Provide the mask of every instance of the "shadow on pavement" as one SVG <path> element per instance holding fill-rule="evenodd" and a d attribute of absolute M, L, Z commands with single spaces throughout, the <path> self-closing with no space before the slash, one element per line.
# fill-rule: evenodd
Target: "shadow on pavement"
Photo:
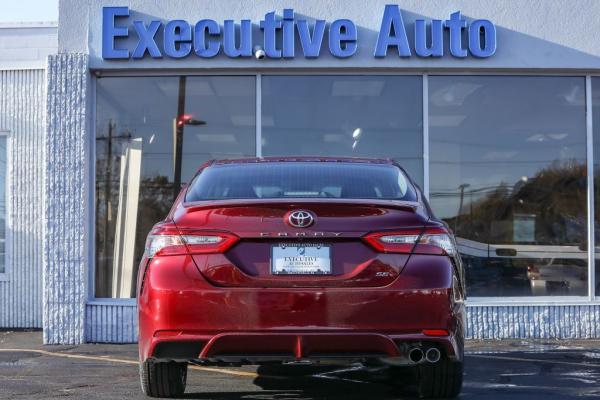
<path fill-rule="evenodd" d="M 387 368 L 376 368 L 354 367 L 342 369 L 338 367 L 289 366 L 275 365 L 271 366 L 262 366 L 257 369 L 258 376 L 254 379 L 253 383 L 261 388 L 263 392 L 250 392 L 186 393 L 185 398 L 198 399 L 230 400 L 237 399 L 328 399 L 362 399 L 377 400 L 418 398 L 415 389 L 410 383 L 413 376 L 410 371 L 402 371 L 398 373 Z"/>

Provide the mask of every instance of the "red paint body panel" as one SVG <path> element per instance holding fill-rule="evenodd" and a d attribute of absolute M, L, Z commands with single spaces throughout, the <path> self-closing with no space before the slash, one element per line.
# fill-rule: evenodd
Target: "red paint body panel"
<path fill-rule="evenodd" d="M 332 252 L 332 275 L 320 276 L 317 280 L 314 276 L 288 275 L 284 277 L 271 275 L 270 271 L 271 267 L 270 262 L 271 246 L 279 242 L 265 241 L 243 241 L 225 254 L 216 254 L 205 257 L 200 255 L 193 256 L 194 260 L 207 280 L 216 286 L 228 287 L 372 287 L 388 285 L 395 280 L 408 259 L 408 255 L 400 254 L 376 254 L 360 241 L 333 242 L 329 241 L 321 241 L 331 246 Z"/>
<path fill-rule="evenodd" d="M 150 263 L 144 288 L 139 298 L 140 334 L 140 356 L 142 360 L 152 356 L 152 350 L 163 338 L 154 337 L 156 332 L 175 330 L 182 332 L 176 340 L 211 340 L 218 335 L 263 332 L 267 334 L 289 332 L 295 335 L 310 333 L 353 335 L 359 332 L 385 336 L 391 340 L 404 335 L 412 340 L 425 339 L 420 336 L 421 329 L 446 329 L 451 333 L 450 337 L 435 340 L 444 342 L 450 355 L 458 353 L 453 335 L 462 335 L 462 304 L 453 304 L 451 299 L 452 267 L 447 257 L 423 256 L 412 258 L 399 278 L 387 287 L 357 290 L 350 288 L 218 288 L 209 284 L 199 271 L 190 256 L 171 256 L 154 259 Z M 268 335 L 263 338 L 263 350 L 272 345 Z M 339 337 L 329 337 L 332 343 L 338 343 Z M 395 349 L 386 354 L 392 356 L 397 354 Z"/>
<path fill-rule="evenodd" d="M 184 233 L 192 230 L 232 232 L 240 240 L 222 254 L 168 255 L 142 259 L 138 281 L 139 343 L 141 361 L 156 356 L 160 343 L 199 343 L 198 352 L 189 358 L 205 360 L 222 357 L 247 358 L 258 356 L 282 360 L 336 356 L 371 355 L 379 357 L 398 357 L 403 355 L 402 342 L 437 343 L 447 356 L 456 359 L 462 358 L 463 316 L 464 312 L 461 268 L 448 256 L 440 255 L 380 253 L 362 239 L 367 233 L 378 231 L 392 231 L 401 229 L 424 230 L 426 226 L 442 227 L 441 223 L 430 216 L 426 202 L 419 193 L 419 201 L 410 203 L 394 201 L 321 199 L 219 201 L 186 204 L 180 194 L 166 222 Z M 302 241 L 331 245 L 332 275 L 272 275 L 270 267 L 271 245 L 290 241 Z M 308 228 L 294 228 L 285 222 L 285 215 L 295 209 L 310 210 L 315 216 L 315 223 Z M 441 329 L 450 332 L 447 336 L 429 337 L 422 334 L 423 329 Z"/>
<path fill-rule="evenodd" d="M 374 200 L 370 201 L 327 199 L 314 200 L 310 199 L 282 200 L 265 200 L 245 199 L 236 201 L 226 200 L 212 201 L 210 205 L 194 203 L 186 204 L 176 207 L 172 217 L 180 229 L 223 229 L 224 226 L 234 228 L 233 231 L 241 237 L 259 237 L 260 232 L 284 232 L 293 238 L 298 234 L 309 236 L 317 232 L 346 232 L 356 237 L 373 230 L 374 227 L 379 230 L 395 229 L 399 226 L 410 228 L 422 228 L 428 219 L 426 215 L 413 211 L 413 207 L 419 209 L 416 203 Z M 295 228 L 288 225 L 284 216 L 292 209 L 308 209 L 316 215 L 316 222 L 307 229 Z"/>

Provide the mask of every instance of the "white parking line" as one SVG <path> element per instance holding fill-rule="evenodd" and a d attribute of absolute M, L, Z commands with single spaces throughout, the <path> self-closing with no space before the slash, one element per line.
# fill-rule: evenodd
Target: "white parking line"
<path fill-rule="evenodd" d="M 79 354 L 72 354 L 34 349 L 20 349 L 17 348 L 13 349 L 0 349 L 0 352 L 24 352 L 35 353 L 48 356 L 55 357 L 101 361 L 107 361 L 116 363 L 120 363 L 132 365 L 139 365 L 138 361 L 129 359 L 115 358 L 108 356 L 91 356 Z M 218 373 L 229 375 L 254 378 L 258 376 L 256 373 L 243 371 L 239 371 L 223 368 L 214 368 L 191 365 L 188 368 L 195 370 Z"/>

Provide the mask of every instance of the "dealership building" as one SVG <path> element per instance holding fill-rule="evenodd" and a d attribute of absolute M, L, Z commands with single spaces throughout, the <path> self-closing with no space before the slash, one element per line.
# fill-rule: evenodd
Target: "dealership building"
<path fill-rule="evenodd" d="M 0 25 L 0 328 L 43 328 L 45 344 L 137 341 L 135 279 L 146 236 L 153 224 L 166 216 L 175 195 L 205 161 L 212 159 L 302 155 L 392 158 L 400 162 L 423 190 L 436 214 L 455 232 L 467 274 L 467 338 L 600 338 L 600 260 L 595 257 L 600 239 L 600 173 L 594 158 L 600 159 L 600 7 L 599 1 L 440 0 L 403 2 L 347 0 L 284 0 L 238 1 L 60 0 L 59 24 Z"/>

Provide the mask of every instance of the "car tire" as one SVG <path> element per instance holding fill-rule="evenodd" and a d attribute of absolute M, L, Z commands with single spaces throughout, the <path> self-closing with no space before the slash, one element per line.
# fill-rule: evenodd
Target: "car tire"
<path fill-rule="evenodd" d="M 140 380 L 142 389 L 145 394 L 150 397 L 169 398 L 180 396 L 184 393 L 187 379 L 187 363 L 146 361 L 140 364 Z"/>
<path fill-rule="evenodd" d="M 446 359 L 443 359 L 434 364 L 422 364 L 417 367 L 418 381 L 418 392 L 420 398 L 455 398 L 460 392 L 462 387 L 463 377 L 463 362 L 459 362 Z"/>

